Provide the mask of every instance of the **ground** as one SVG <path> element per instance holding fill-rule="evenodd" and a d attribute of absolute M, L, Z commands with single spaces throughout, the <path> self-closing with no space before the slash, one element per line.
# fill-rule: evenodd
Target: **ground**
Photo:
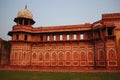
<path fill-rule="evenodd" d="M 0 80 L 120 80 L 120 72 L 77 72 L 71 73 L 73 72 L 68 72 L 62 73 L 64 72 L 42 72 L 26 71 L 0 71 Z"/>

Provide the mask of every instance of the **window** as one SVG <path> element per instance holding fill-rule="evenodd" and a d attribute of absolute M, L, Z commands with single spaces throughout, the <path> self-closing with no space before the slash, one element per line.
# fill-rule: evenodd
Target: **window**
<path fill-rule="evenodd" d="M 71 35 L 67 34 L 66 40 L 70 40 L 70 36 Z"/>
<path fill-rule="evenodd" d="M 53 38 L 54 41 L 56 41 L 56 35 L 54 35 Z"/>
<path fill-rule="evenodd" d="M 114 29 L 108 28 L 108 35 L 112 35 L 112 30 Z"/>
<path fill-rule="evenodd" d="M 60 40 L 63 40 L 63 35 L 60 35 Z"/>
<path fill-rule="evenodd" d="M 19 35 L 17 33 L 16 35 L 16 40 L 18 40 L 19 39 Z"/>
<path fill-rule="evenodd" d="M 76 34 L 73 34 L 73 40 L 76 40 L 77 36 Z"/>
<path fill-rule="evenodd" d="M 24 21 L 24 25 L 28 25 L 28 20 L 25 19 Z"/>
<path fill-rule="evenodd" d="M 27 35 L 25 33 L 24 40 L 27 40 Z"/>
<path fill-rule="evenodd" d="M 80 34 L 80 39 L 84 39 L 84 34 Z"/>
<path fill-rule="evenodd" d="M 98 37 L 100 37 L 100 29 L 98 32 Z"/>
<path fill-rule="evenodd" d="M 50 36 L 48 34 L 47 36 L 47 41 L 49 41 L 50 40 Z"/>
<path fill-rule="evenodd" d="M 43 41 L 43 35 L 40 35 L 40 41 Z"/>

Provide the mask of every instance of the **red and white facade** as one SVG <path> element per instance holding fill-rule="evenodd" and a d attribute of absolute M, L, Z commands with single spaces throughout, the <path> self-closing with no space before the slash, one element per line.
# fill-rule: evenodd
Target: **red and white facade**
<path fill-rule="evenodd" d="M 71 69 L 95 69 L 99 68 L 110 69 L 120 69 L 120 13 L 106 14 L 102 14 L 102 19 L 92 24 L 86 23 L 87 24 L 74 25 L 60 26 L 36 27 L 32 27 L 32 26 L 35 22 L 32 17 L 32 15 L 26 7 L 25 9 L 19 12 L 17 18 L 14 20 L 17 24 L 13 26 L 12 30 L 8 34 L 13 38 L 10 40 L 11 46 L 10 61 L 10 65 L 19 66 L 36 66 L 42 68 L 47 67 L 45 68 L 50 69 L 52 67 L 56 67 L 60 69 L 68 68 Z M 25 15 L 27 14 L 28 16 Z"/>

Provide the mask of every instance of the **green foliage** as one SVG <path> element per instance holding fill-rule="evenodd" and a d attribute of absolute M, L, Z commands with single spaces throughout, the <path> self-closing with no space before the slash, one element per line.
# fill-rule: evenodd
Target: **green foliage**
<path fill-rule="evenodd" d="M 77 73 L 79 72 L 74 73 L 70 72 L 71 73 L 56 72 L 34 72 L 20 71 L 0 71 L 0 80 L 120 80 L 120 72 L 116 72 L 104 73 L 96 73 L 92 72 L 94 73 L 90 72 L 92 73 L 85 72 L 81 72 Z"/>

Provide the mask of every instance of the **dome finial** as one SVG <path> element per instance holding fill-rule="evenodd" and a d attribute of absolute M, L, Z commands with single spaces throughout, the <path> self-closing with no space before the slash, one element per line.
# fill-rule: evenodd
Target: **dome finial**
<path fill-rule="evenodd" d="M 27 9 L 27 5 L 25 5 L 25 9 Z"/>

